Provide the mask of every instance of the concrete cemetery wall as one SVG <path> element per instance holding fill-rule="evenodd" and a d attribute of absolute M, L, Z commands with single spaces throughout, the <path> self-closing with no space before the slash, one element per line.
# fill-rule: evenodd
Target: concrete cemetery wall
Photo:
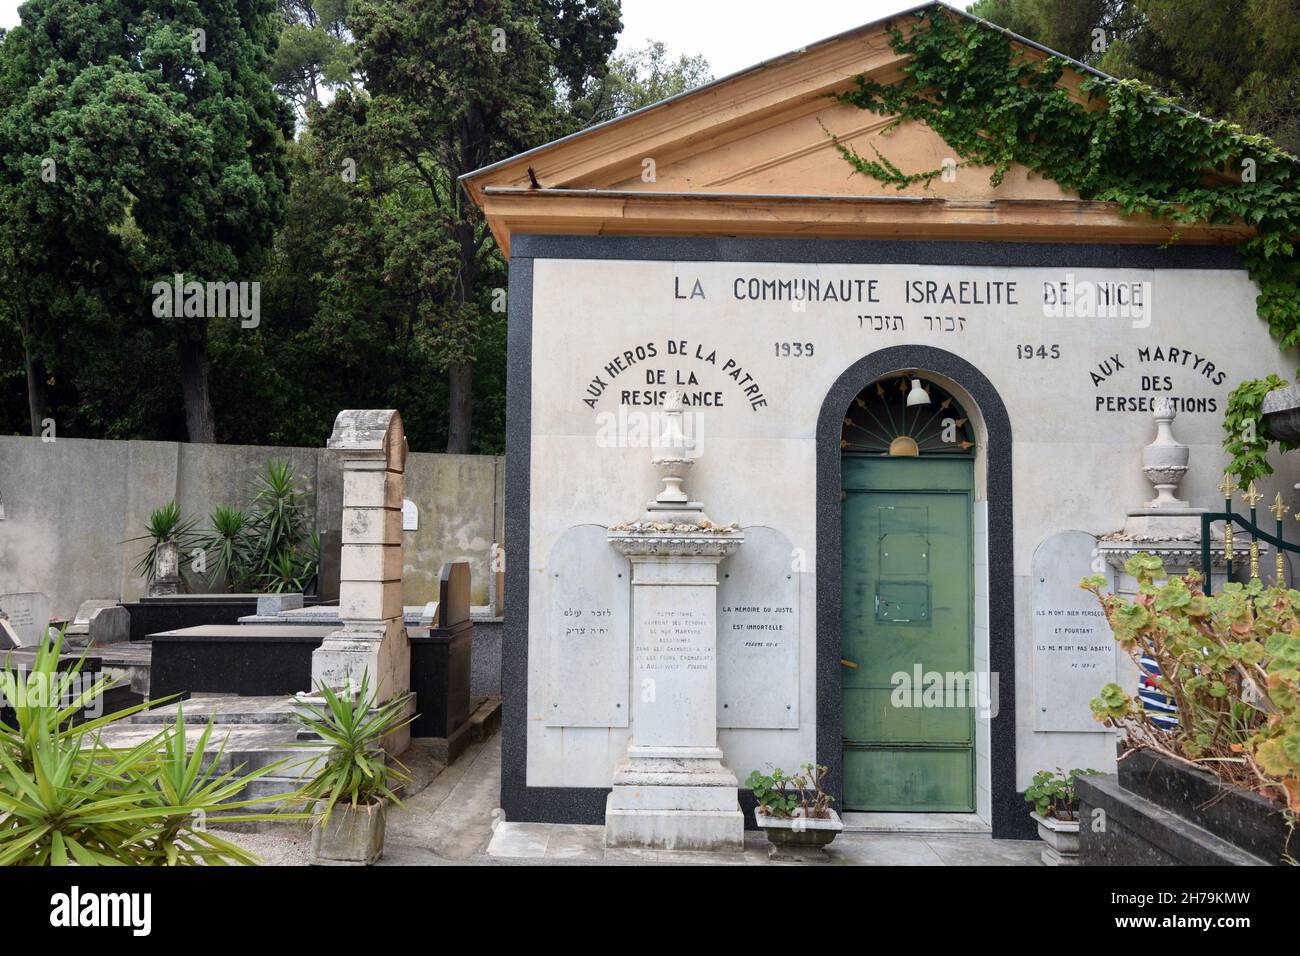
<path fill-rule="evenodd" d="M 131 571 L 143 543 L 126 540 L 143 534 L 150 511 L 175 498 L 187 516 L 199 516 L 201 524 L 216 504 L 248 505 L 254 479 L 272 459 L 287 460 L 310 495 L 308 509 L 316 529 L 338 529 L 341 519 L 341 468 L 334 454 L 324 449 L 58 438 L 50 443 L 31 437 L 0 436 L 0 498 L 5 516 L 0 522 L 0 592 L 43 591 L 49 595 L 53 614 L 70 617 L 84 599 L 109 597 L 132 600 L 142 595 L 145 582 Z M 418 508 L 418 530 L 404 532 L 404 604 L 420 604 L 437 598 L 437 575 L 444 560 L 469 560 L 472 565 L 472 603 L 487 604 L 488 564 L 493 542 L 501 540 L 503 458 L 415 453 L 407 461 L 406 495 Z"/>

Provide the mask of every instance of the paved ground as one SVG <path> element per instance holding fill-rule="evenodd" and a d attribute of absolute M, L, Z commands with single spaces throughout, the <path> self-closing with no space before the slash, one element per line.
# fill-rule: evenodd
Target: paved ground
<path fill-rule="evenodd" d="M 661 864 L 728 865 L 769 864 L 767 839 L 760 833 L 747 833 L 745 852 L 729 854 L 603 848 L 599 826 L 517 823 L 502 820 L 497 806 L 500 770 L 500 736 L 473 745 L 425 788 L 389 815 L 385 855 L 379 865 L 566 865 L 597 864 L 628 865 Z M 986 835 L 963 833 L 916 833 L 843 832 L 828 850 L 827 863 L 846 865 L 1039 865 L 1040 843 L 994 840 Z M 271 832 L 231 834 L 232 839 L 262 857 L 270 865 L 304 865 L 309 857 L 309 835 L 303 827 L 286 825 Z"/>

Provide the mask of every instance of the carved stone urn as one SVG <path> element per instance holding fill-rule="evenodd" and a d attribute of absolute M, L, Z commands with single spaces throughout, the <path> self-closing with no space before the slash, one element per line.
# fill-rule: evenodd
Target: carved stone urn
<path fill-rule="evenodd" d="M 1154 509 L 1163 508 L 1187 509 L 1190 503 L 1176 498 L 1175 491 L 1188 469 L 1189 447 L 1177 441 L 1172 432 L 1172 425 L 1177 413 L 1173 402 L 1167 398 L 1160 398 L 1153 403 L 1153 414 L 1157 427 L 1156 439 L 1145 447 L 1142 456 L 1144 474 L 1153 485 L 1157 493 L 1156 498 L 1146 502 L 1146 507 Z"/>

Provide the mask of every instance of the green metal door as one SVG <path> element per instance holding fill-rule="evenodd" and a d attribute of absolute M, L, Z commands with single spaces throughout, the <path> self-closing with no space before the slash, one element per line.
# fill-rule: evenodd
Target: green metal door
<path fill-rule="evenodd" d="M 970 682 L 973 670 L 971 512 L 972 460 L 843 458 L 844 492 L 842 524 L 843 668 L 844 806 L 847 810 L 963 812 L 974 810 L 974 713 Z"/>

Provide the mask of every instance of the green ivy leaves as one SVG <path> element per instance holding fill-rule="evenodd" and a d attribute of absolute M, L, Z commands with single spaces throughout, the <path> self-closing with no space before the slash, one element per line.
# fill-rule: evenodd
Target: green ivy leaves
<path fill-rule="evenodd" d="M 1223 441 L 1223 447 L 1233 457 L 1226 470 L 1238 478 L 1242 486 L 1274 472 L 1266 457 L 1273 440 L 1264 427 L 1262 405 L 1265 395 L 1272 390 L 1284 387 L 1287 383 L 1277 376 L 1269 374 L 1266 378 L 1244 381 L 1230 393 L 1222 426 L 1227 436 Z M 1280 451 L 1287 451 L 1293 448 L 1289 443 L 1278 441 Z"/>
<path fill-rule="evenodd" d="M 954 17 L 938 7 L 917 12 L 907 28 L 890 26 L 890 48 L 907 58 L 901 79 L 886 85 L 859 75 L 854 90 L 837 96 L 842 102 L 883 115 L 921 122 L 935 130 L 966 164 L 991 167 L 990 183 L 996 187 L 1017 162 L 1090 200 L 1114 201 L 1129 215 L 1145 214 L 1177 223 L 1229 223 L 1240 220 L 1255 226 L 1258 234 L 1237 247 L 1249 275 L 1258 287 L 1257 312 L 1283 347 L 1300 344 L 1300 259 L 1296 257 L 1295 238 L 1300 228 L 1300 161 L 1261 135 L 1246 133 L 1237 125 L 1193 115 L 1139 81 L 1088 76 L 1078 85 L 1087 102 L 1078 104 L 1058 83 L 1068 65 L 1059 59 L 1033 57 L 991 26 Z M 870 161 L 837 141 L 835 145 L 854 170 L 901 189 L 917 181 L 928 185 L 940 172 L 906 173 L 882 155 Z"/>

